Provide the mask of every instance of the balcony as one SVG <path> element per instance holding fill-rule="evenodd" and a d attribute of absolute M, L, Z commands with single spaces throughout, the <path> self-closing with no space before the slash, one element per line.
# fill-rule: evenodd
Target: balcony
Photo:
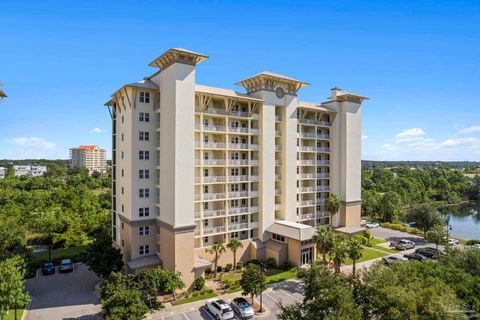
<path fill-rule="evenodd" d="M 315 213 L 307 213 L 305 214 L 301 214 L 300 217 L 300 221 L 311 220 L 316 218 Z"/>
<path fill-rule="evenodd" d="M 275 135 L 276 137 L 280 137 L 281 135 L 281 134 L 280 130 L 275 130 Z"/>
<path fill-rule="evenodd" d="M 224 132 L 226 131 L 226 127 L 224 126 L 206 125 L 208 126 L 202 125 L 197 125 L 196 128 L 196 130 L 210 131 L 217 132 Z"/>
<path fill-rule="evenodd" d="M 230 160 L 228 160 L 228 165 L 233 166 L 246 166 L 251 164 L 250 160 L 242 159 L 243 160 L 232 159 Z"/>
<path fill-rule="evenodd" d="M 275 145 L 275 151 L 281 151 L 281 145 Z"/>
<path fill-rule="evenodd" d="M 195 145 L 197 149 L 198 148 L 202 148 L 217 149 L 225 149 L 226 144 L 225 143 L 209 142 L 204 142 L 196 141 Z"/>
<path fill-rule="evenodd" d="M 282 160 L 275 160 L 275 165 L 279 166 L 280 165 L 282 164 Z"/>
<path fill-rule="evenodd" d="M 216 227 L 204 227 L 203 230 L 203 235 L 208 235 L 212 234 L 221 233 L 225 232 L 225 226 L 218 226 Z"/>
<path fill-rule="evenodd" d="M 303 165 L 311 165 L 315 166 L 317 163 L 317 161 L 315 160 L 298 160 L 298 164 Z"/>
<path fill-rule="evenodd" d="M 328 191 L 330 190 L 330 186 L 318 186 L 316 187 L 317 191 Z"/>
<path fill-rule="evenodd" d="M 330 160 L 317 160 L 317 165 L 330 165 Z"/>
<path fill-rule="evenodd" d="M 232 231 L 244 229 L 248 229 L 249 228 L 249 224 L 247 223 L 233 223 L 228 225 L 228 231 Z"/>
<path fill-rule="evenodd" d="M 281 190 L 279 189 L 275 189 L 275 195 L 280 195 L 281 194 Z"/>
<path fill-rule="evenodd" d="M 201 201 L 209 200 L 213 200 L 224 199 L 225 197 L 225 193 L 221 192 L 223 193 L 211 193 L 195 194 L 195 201 L 198 201 L 203 200 Z"/>
<path fill-rule="evenodd" d="M 225 210 L 221 209 L 219 210 L 207 210 L 203 211 L 203 216 L 204 218 L 215 217 L 224 216 L 225 214 Z"/>
<path fill-rule="evenodd" d="M 316 201 L 317 199 L 317 204 L 325 204 L 327 200 L 326 198 L 317 198 Z"/>
<path fill-rule="evenodd" d="M 224 166 L 226 162 L 225 160 L 221 159 L 196 159 L 196 165 L 199 166 Z"/>
<path fill-rule="evenodd" d="M 238 117 L 250 117 L 250 116 L 248 112 L 240 111 L 231 110 L 229 115 L 231 116 Z"/>
<path fill-rule="evenodd" d="M 250 132 L 249 128 L 239 127 L 230 127 L 232 126 L 228 127 L 228 131 L 234 133 L 241 133 L 246 134 L 250 133 Z"/>
<path fill-rule="evenodd" d="M 207 107 L 204 111 L 203 109 L 203 113 L 218 115 L 225 115 L 226 113 L 226 111 L 225 110 L 211 107 Z M 201 112 L 199 108 L 196 108 L 195 111 L 197 112 Z"/>
<path fill-rule="evenodd" d="M 229 143 L 228 146 L 229 149 L 236 149 L 234 150 L 243 149 L 249 149 L 249 145 L 247 144 L 237 143 L 239 144 L 235 143 Z"/>
<path fill-rule="evenodd" d="M 297 202 L 298 206 L 314 206 L 316 204 L 315 200 L 302 200 Z"/>
<path fill-rule="evenodd" d="M 316 147 L 312 146 L 302 146 L 298 148 L 302 151 L 310 152 L 314 152 L 316 151 Z"/>
<path fill-rule="evenodd" d="M 226 182 L 226 176 L 205 176 L 203 177 L 195 177 L 195 182 L 198 183 L 217 183 Z"/>
<path fill-rule="evenodd" d="M 317 211 L 316 213 L 316 217 L 319 218 L 321 218 L 330 217 L 330 213 L 327 211 Z"/>
<path fill-rule="evenodd" d="M 330 123 L 327 121 L 321 121 L 313 119 L 299 119 L 299 122 L 305 124 L 315 125 L 324 126 L 330 126 Z"/>
<path fill-rule="evenodd" d="M 280 115 L 276 115 L 275 117 L 275 121 L 278 122 L 282 121 L 281 120 L 281 116 Z"/>
<path fill-rule="evenodd" d="M 275 177 L 275 179 L 276 181 L 281 180 L 281 175 L 280 174 L 276 174 Z"/>
<path fill-rule="evenodd" d="M 250 222 L 249 224 L 249 228 L 251 229 L 258 228 L 258 222 Z"/>
<path fill-rule="evenodd" d="M 314 173 L 303 173 L 298 176 L 302 179 L 314 179 L 318 176 Z"/>
<path fill-rule="evenodd" d="M 229 199 L 236 198 L 244 198 L 249 196 L 249 192 L 247 191 L 232 191 L 228 193 L 228 197 Z"/>
<path fill-rule="evenodd" d="M 322 179 L 327 179 L 331 176 L 330 175 L 329 173 L 317 173 L 316 176 L 317 178 Z"/>
<path fill-rule="evenodd" d="M 330 152 L 330 148 L 326 147 L 317 147 L 316 150 L 318 152 L 328 153 Z"/>

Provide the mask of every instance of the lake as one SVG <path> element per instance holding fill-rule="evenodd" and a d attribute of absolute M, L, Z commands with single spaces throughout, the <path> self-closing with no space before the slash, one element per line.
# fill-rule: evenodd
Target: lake
<path fill-rule="evenodd" d="M 449 206 L 439 209 L 440 213 L 446 218 L 446 217 L 450 216 L 450 223 L 452 230 L 448 232 L 453 236 L 462 239 L 466 240 L 475 239 L 480 239 L 480 202 L 473 202 L 459 205 Z"/>

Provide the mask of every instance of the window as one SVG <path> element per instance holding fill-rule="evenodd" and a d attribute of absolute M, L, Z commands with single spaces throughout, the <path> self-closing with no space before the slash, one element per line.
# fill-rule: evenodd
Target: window
<path fill-rule="evenodd" d="M 239 187 L 238 184 L 232 184 L 231 187 L 231 192 L 235 192 L 238 191 L 239 188 L 237 187 Z"/>
<path fill-rule="evenodd" d="M 285 237 L 274 233 L 272 233 L 272 239 L 277 241 L 284 242 L 285 242 Z"/>
<path fill-rule="evenodd" d="M 205 135 L 203 138 L 203 142 L 206 143 L 208 143 L 208 136 Z"/>
<path fill-rule="evenodd" d="M 208 237 L 204 237 L 204 243 L 208 243 Z"/>
<path fill-rule="evenodd" d="M 121 172 L 121 176 L 124 177 L 124 169 L 122 169 Z"/>
<path fill-rule="evenodd" d="M 203 204 L 203 208 L 204 210 L 208 210 L 209 208 L 209 203 L 208 202 L 204 202 Z"/>
<path fill-rule="evenodd" d="M 232 232 L 230 236 L 232 237 L 230 238 L 238 238 L 239 236 L 238 232 Z"/>
<path fill-rule="evenodd" d="M 139 217 L 148 217 L 149 215 L 149 207 L 144 207 L 146 208 L 139 208 Z"/>
<path fill-rule="evenodd" d="M 150 232 L 149 226 L 140 226 L 139 229 L 139 235 L 141 236 L 145 236 L 149 235 L 149 230 Z"/>
<path fill-rule="evenodd" d="M 238 216 L 232 216 L 230 220 L 231 223 L 238 223 L 239 219 L 238 220 Z"/>
<path fill-rule="evenodd" d="M 209 172 L 208 169 L 204 169 L 204 177 L 208 177 L 209 176 Z"/>
<path fill-rule="evenodd" d="M 145 151 L 141 150 L 139 152 L 139 160 L 149 160 L 149 151 Z"/>
<path fill-rule="evenodd" d="M 139 189 L 139 197 L 142 198 L 149 198 L 149 189 L 147 188 L 143 189 Z"/>
<path fill-rule="evenodd" d="M 203 119 L 203 125 L 206 127 L 208 127 L 209 123 L 209 120 L 207 119 Z"/>
<path fill-rule="evenodd" d="M 145 255 L 150 253 L 149 246 L 150 245 L 143 245 L 139 246 L 139 254 L 141 255 Z"/>
<path fill-rule="evenodd" d="M 123 213 L 124 211 L 124 205 L 122 203 L 121 207 Z"/>
<path fill-rule="evenodd" d="M 204 194 L 208 194 L 209 193 L 209 189 L 208 186 L 204 186 L 203 188 L 203 192 Z"/>
<path fill-rule="evenodd" d="M 123 124 L 124 122 L 124 116 L 122 114 L 121 121 Z"/>
<path fill-rule="evenodd" d="M 139 100 L 140 102 L 149 103 L 150 101 L 150 93 L 148 92 L 143 92 L 141 91 L 139 95 Z"/>
<path fill-rule="evenodd" d="M 140 131 L 139 134 L 139 140 L 142 141 L 149 141 L 149 132 Z"/>
<path fill-rule="evenodd" d="M 124 141 L 124 134 L 122 132 L 121 137 L 121 141 Z"/>
<path fill-rule="evenodd" d="M 123 196 L 124 192 L 124 187 L 121 187 L 121 193 Z"/>
<path fill-rule="evenodd" d="M 209 158 L 208 152 L 204 152 L 204 160 L 208 160 Z"/>
<path fill-rule="evenodd" d="M 208 220 L 204 220 L 204 227 L 208 227 L 209 223 Z"/>
<path fill-rule="evenodd" d="M 149 113 L 140 112 L 139 115 L 139 121 L 142 122 L 149 122 Z"/>
<path fill-rule="evenodd" d="M 122 150 L 121 155 L 121 159 L 124 159 L 124 152 Z"/>
<path fill-rule="evenodd" d="M 139 179 L 149 179 L 149 170 L 147 169 L 143 170 L 139 170 Z"/>

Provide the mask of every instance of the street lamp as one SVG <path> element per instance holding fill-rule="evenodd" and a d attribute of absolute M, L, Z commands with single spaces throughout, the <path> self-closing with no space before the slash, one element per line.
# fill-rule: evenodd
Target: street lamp
<path fill-rule="evenodd" d="M 447 216 L 446 220 L 445 218 L 446 226 L 447 242 L 447 243 L 446 247 L 448 251 L 450 245 L 449 244 L 449 231 L 453 230 L 452 229 L 452 227 L 449 223 L 450 219 L 450 216 Z"/>

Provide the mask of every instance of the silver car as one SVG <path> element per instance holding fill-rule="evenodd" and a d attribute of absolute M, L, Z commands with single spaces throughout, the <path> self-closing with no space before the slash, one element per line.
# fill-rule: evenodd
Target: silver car
<path fill-rule="evenodd" d="M 230 305 L 223 300 L 214 298 L 206 300 L 206 306 L 210 313 L 214 315 L 215 319 L 220 320 L 224 320 L 233 319 L 234 317 L 234 313 Z"/>
<path fill-rule="evenodd" d="M 254 311 L 246 299 L 242 297 L 238 297 L 233 299 L 231 304 L 234 311 L 239 315 L 241 319 L 251 319 L 254 315 Z"/>

